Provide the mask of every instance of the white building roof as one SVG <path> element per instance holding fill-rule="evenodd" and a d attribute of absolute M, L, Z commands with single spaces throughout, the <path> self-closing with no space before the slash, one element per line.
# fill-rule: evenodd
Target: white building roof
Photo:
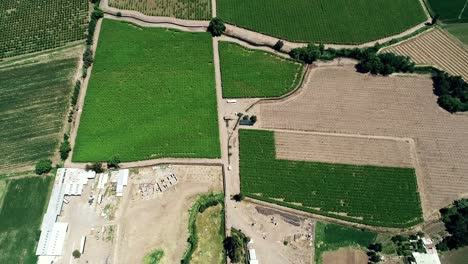
<path fill-rule="evenodd" d="M 255 249 L 249 249 L 249 258 L 250 260 L 254 260 L 258 259 L 256 257 L 256 253 Z"/>
<path fill-rule="evenodd" d="M 413 255 L 417 264 L 441 264 L 440 260 L 436 252 L 434 255 L 434 253 L 430 254 L 414 252 Z"/>
<path fill-rule="evenodd" d="M 259 261 L 255 259 L 256 260 L 249 260 L 249 264 L 259 264 Z"/>
<path fill-rule="evenodd" d="M 36 255 L 55 256 L 60 256 L 62 253 L 63 247 L 65 240 L 66 233 L 68 228 L 68 223 L 60 223 L 58 222 L 53 224 L 52 228 L 42 231 L 41 236 L 39 240 L 38 247 L 36 251 Z"/>
<path fill-rule="evenodd" d="M 115 178 L 117 182 L 116 192 L 116 196 L 123 196 L 123 187 L 127 185 L 128 181 L 129 171 L 128 169 L 121 169 L 123 170 L 119 170 L 115 176 Z"/>

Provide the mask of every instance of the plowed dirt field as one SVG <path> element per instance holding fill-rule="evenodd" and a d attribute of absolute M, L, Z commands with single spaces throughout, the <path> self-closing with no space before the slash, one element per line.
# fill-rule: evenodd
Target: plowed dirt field
<path fill-rule="evenodd" d="M 409 40 L 393 46 L 383 49 L 382 52 L 391 52 L 400 55 L 409 56 L 416 64 L 431 65 L 436 67 L 456 76 L 461 76 L 468 81 L 468 52 L 459 41 L 455 40 L 447 33 L 441 29 L 436 28 Z"/>
<path fill-rule="evenodd" d="M 338 67 L 325 66 L 316 68 L 309 74 L 301 91 L 284 100 L 258 104 L 251 111 L 259 117 L 258 126 L 265 128 L 352 134 L 404 138 L 412 138 L 415 142 L 417 158 L 416 167 L 423 208 L 425 215 L 447 205 L 453 200 L 468 193 L 468 146 L 468 116 L 451 114 L 438 107 L 435 96 L 432 91 L 432 80 L 426 76 L 400 76 L 378 77 L 356 73 L 353 65 Z M 356 152 L 360 150 L 357 143 Z"/>

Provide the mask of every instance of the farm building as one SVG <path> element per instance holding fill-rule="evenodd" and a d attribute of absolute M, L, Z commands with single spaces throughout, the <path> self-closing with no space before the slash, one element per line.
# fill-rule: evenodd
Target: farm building
<path fill-rule="evenodd" d="M 112 177 L 112 182 L 117 184 L 116 187 L 116 196 L 121 197 L 123 196 L 123 188 L 125 185 L 126 187 L 128 182 L 129 170 L 127 169 L 123 169 L 116 172 L 113 172 Z"/>
<path fill-rule="evenodd" d="M 49 263 L 53 260 L 55 256 L 61 256 L 69 223 L 56 222 L 57 218 L 61 213 L 65 195 L 81 195 L 84 185 L 87 185 L 88 179 L 92 179 L 95 177 L 96 173 L 92 171 L 86 171 L 81 169 L 67 168 L 69 169 L 59 168 L 57 172 L 48 206 L 41 225 L 41 233 L 36 253 L 39 257 L 38 263 Z"/>
<path fill-rule="evenodd" d="M 427 253 L 421 253 L 415 252 L 414 251 L 413 256 L 415 259 L 416 264 L 441 264 L 440 260 L 437 254 Z"/>

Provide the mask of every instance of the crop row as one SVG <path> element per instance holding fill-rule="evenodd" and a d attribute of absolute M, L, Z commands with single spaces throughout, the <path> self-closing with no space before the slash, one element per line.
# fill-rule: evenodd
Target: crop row
<path fill-rule="evenodd" d="M 402 168 L 366 166 L 283 160 L 276 160 L 275 153 L 274 133 L 270 131 L 240 130 L 240 162 L 241 192 L 249 196 L 276 202 L 281 199 L 281 204 L 289 206 L 293 205 L 307 211 L 313 210 L 317 213 L 343 217 L 349 220 L 375 225 L 400 227 L 420 221 L 421 217 L 421 210 L 414 168 Z"/>
<path fill-rule="evenodd" d="M 88 16 L 88 1 L 78 0 L 57 0 L 53 1 L 43 0 L 32 0 L 28 1 L 0 1 L 0 12 L 3 14 L 0 17 L 0 30 L 2 34 L 0 37 L 0 58 L 4 58 L 57 47 L 62 46 L 69 42 L 84 39 L 87 26 Z"/>
<path fill-rule="evenodd" d="M 109 0 L 109 5 L 116 8 L 124 10 L 134 10 L 147 15 L 156 16 L 161 16 L 174 17 L 183 19 L 200 20 L 207 20 L 211 18 L 211 0 L 184 1 L 180 0 L 164 0 L 156 1 L 144 0 L 140 1 L 124 0 Z"/>

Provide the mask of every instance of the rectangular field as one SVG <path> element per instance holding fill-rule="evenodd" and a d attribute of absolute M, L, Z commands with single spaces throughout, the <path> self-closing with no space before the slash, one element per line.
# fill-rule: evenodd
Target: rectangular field
<path fill-rule="evenodd" d="M 65 113 L 68 105 L 72 84 L 73 75 L 76 69 L 77 57 L 44 61 L 36 62 L 37 58 L 32 59 L 31 61 L 0 68 L 0 128 L 0 154 L 0 172 L 10 172 L 32 166 L 36 160 L 52 157 L 58 144 L 63 126 Z"/>
<path fill-rule="evenodd" d="M 211 6 L 211 0 L 160 0 L 156 1 L 152 0 L 144 0 L 140 1 L 128 0 L 109 0 L 109 6 L 124 10 L 134 10 L 150 16 L 159 16 L 174 17 L 182 19 L 199 20 L 210 20 L 212 15 Z"/>
<path fill-rule="evenodd" d="M 448 24 L 444 26 L 444 29 L 457 38 L 462 42 L 468 47 L 468 23 L 461 23 L 457 24 Z"/>
<path fill-rule="evenodd" d="M 468 2 L 467 0 L 425 0 L 429 3 L 431 10 L 432 8 L 433 13 L 439 15 L 441 20 L 449 20 L 468 19 L 468 8 L 465 8 Z"/>
<path fill-rule="evenodd" d="M 280 102 L 260 104 L 251 110 L 251 114 L 257 114 L 260 128 L 308 131 L 327 133 L 339 133 L 408 138 L 415 140 L 418 181 L 425 213 L 429 215 L 462 196 L 466 195 L 468 182 L 468 143 L 467 139 L 468 123 L 468 116 L 448 113 L 437 105 L 437 97 L 433 92 L 433 82 L 429 76 L 403 76 L 399 75 L 386 77 L 365 75 L 356 72 L 354 65 L 339 67 L 319 67 L 312 70 L 305 81 L 300 93 Z"/>
<path fill-rule="evenodd" d="M 104 19 L 98 46 L 84 105 L 72 160 L 79 162 L 106 161 L 113 155 L 119 156 L 122 161 L 132 161 L 165 157 L 186 158 L 216 158 L 220 156 L 217 115 L 216 91 L 215 87 L 212 42 L 209 33 L 189 33 L 157 28 L 141 28 L 127 23 Z"/>
<path fill-rule="evenodd" d="M 286 94 L 296 88 L 301 78 L 303 67 L 301 64 L 283 58 L 267 52 L 247 49 L 235 43 L 225 42 L 219 42 L 219 50 L 222 76 L 223 94 L 223 98 L 241 98 L 276 97 Z"/>
<path fill-rule="evenodd" d="M 357 44 L 379 39 L 400 33 L 426 20 L 426 18 L 419 0 L 357 0 L 353 1 L 333 0 L 297 0 L 293 2 L 280 0 L 272 0 L 267 2 L 259 0 L 220 0 L 217 2 L 218 16 L 227 22 L 233 24 L 280 38 L 298 42 L 330 43 L 343 44 Z"/>
<path fill-rule="evenodd" d="M 0 39 L 0 59 L 23 54 L 62 46 L 69 42 L 84 39 L 87 27 L 88 19 L 88 9 L 89 1 L 83 0 L 39 0 L 17 1 L 5 0 L 7 1 L 0 1 L 0 32 L 2 32 Z"/>
<path fill-rule="evenodd" d="M 373 225 L 395 227 L 407 227 L 421 222 L 421 210 L 414 169 L 410 168 L 367 166 L 284 160 L 276 159 L 275 138 L 273 131 L 252 130 L 240 130 L 240 166 L 241 192 L 250 197 L 302 210 L 355 222 Z"/>
<path fill-rule="evenodd" d="M 278 159 L 290 160 L 313 161 L 332 163 L 337 163 L 359 165 L 389 166 L 398 167 L 413 167 L 410 141 L 396 138 L 395 139 L 353 135 L 348 135 L 328 133 L 286 132 L 281 131 L 275 131 L 276 157 Z"/>
<path fill-rule="evenodd" d="M 51 187 L 52 177 L 28 177 L 18 179 L 10 180 L 8 186 L 0 212 L 0 249 L 0 263 L 18 263 L 35 264 L 37 260 L 37 256 L 35 254 L 35 250 L 39 236 L 39 230 L 41 223 L 44 210 L 47 204 L 48 195 Z"/>

